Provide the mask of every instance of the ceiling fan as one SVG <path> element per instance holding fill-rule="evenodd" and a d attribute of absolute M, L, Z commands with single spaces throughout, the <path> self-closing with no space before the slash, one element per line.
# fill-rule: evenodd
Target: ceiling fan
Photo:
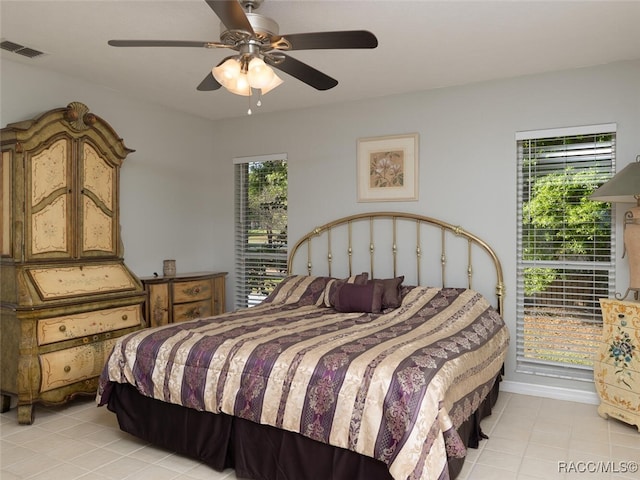
<path fill-rule="evenodd" d="M 117 47 L 177 47 L 228 48 L 239 53 L 223 59 L 204 79 L 196 88 L 201 91 L 217 90 L 223 85 L 227 90 L 240 95 L 251 95 L 251 89 L 259 89 L 262 95 L 282 83 L 270 66 L 290 75 L 318 90 L 327 90 L 336 86 L 338 81 L 314 68 L 284 53 L 289 51 L 319 49 L 354 49 L 375 48 L 378 44 L 377 38 L 369 31 L 359 30 L 315 32 L 280 35 L 278 25 L 272 18 L 252 12 L 260 6 L 263 0 L 204 0 L 221 20 L 220 42 L 187 41 L 177 40 L 110 40 L 107 44 Z"/>

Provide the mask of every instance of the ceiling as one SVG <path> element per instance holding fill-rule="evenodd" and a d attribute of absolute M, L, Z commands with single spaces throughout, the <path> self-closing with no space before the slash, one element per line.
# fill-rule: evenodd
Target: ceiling
<path fill-rule="evenodd" d="M 379 48 L 368 50 L 322 50 L 296 51 L 288 54 L 337 79 L 340 84 L 331 90 L 318 91 L 283 73 L 284 84 L 264 97 L 263 104 L 255 113 L 288 110 L 504 78 L 640 58 L 640 1 L 509 1 L 295 0 L 266 0 L 257 12 L 278 21 L 281 34 L 320 31 L 363 29 L 372 31 L 379 40 Z M 187 48 L 117 48 L 106 45 L 109 39 L 185 40 L 218 41 L 220 22 L 204 0 L 44 0 L 0 0 L 0 37 L 46 53 L 32 60 L 12 52 L 0 51 L 1 58 L 56 71 L 91 82 L 104 88 L 210 119 L 246 116 L 248 99 L 223 90 L 200 92 L 195 89 L 214 65 L 234 51 L 223 49 Z"/>

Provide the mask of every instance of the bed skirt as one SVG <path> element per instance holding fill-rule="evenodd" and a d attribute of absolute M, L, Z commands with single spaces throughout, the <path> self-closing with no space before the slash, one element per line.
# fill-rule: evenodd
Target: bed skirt
<path fill-rule="evenodd" d="M 235 469 L 236 477 L 260 480 L 297 480 L 301 479 L 334 480 L 393 480 L 384 463 L 348 450 L 323 444 L 298 434 L 227 415 L 193 410 L 140 395 L 135 388 L 127 384 L 114 384 L 108 403 L 108 409 L 116 413 L 120 429 L 157 446 L 196 459 L 219 471 L 229 468 Z M 461 425 L 458 431 L 466 446 L 476 449 L 483 436 L 480 426 L 481 420 L 490 414 L 498 396 L 501 375 L 498 375 L 491 391 L 485 400 L 471 417 Z M 449 478 L 453 479 L 459 474 L 465 458 L 453 458 L 448 460 Z"/>

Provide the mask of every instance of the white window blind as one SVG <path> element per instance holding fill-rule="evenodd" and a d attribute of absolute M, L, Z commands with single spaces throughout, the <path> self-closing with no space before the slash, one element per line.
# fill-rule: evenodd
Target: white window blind
<path fill-rule="evenodd" d="M 235 308 L 243 308 L 253 306 L 261 302 L 275 287 L 286 274 L 287 268 L 287 154 L 277 154 L 252 157 L 243 157 L 234 159 L 235 167 L 235 263 L 236 273 Z"/>
<path fill-rule="evenodd" d="M 518 193 L 517 329 L 516 335 L 517 370 L 521 372 L 584 380 L 593 380 L 593 360 L 601 332 L 602 323 L 599 299 L 612 296 L 614 292 L 615 239 L 612 224 L 612 209 L 611 204 L 591 201 L 587 198 L 599 186 L 610 178 L 615 170 L 615 124 L 597 126 L 517 133 Z"/>

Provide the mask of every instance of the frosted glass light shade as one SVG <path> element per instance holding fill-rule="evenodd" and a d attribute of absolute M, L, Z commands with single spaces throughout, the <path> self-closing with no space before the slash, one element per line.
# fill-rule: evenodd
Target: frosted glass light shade
<path fill-rule="evenodd" d="M 267 85 L 266 86 L 261 88 L 261 92 L 263 96 L 264 95 L 269 92 L 283 83 L 283 80 L 279 77 L 273 71 L 273 76 L 271 82 Z"/>
<path fill-rule="evenodd" d="M 245 74 L 241 73 L 235 80 L 227 85 L 223 85 L 230 92 L 238 95 L 247 96 L 251 95 L 251 89 Z"/>
<path fill-rule="evenodd" d="M 229 88 L 229 85 L 235 85 L 236 82 L 240 74 L 241 67 L 239 62 L 235 58 L 230 58 L 220 65 L 212 69 L 212 74 L 219 83 L 226 88 Z"/>
<path fill-rule="evenodd" d="M 249 62 L 247 75 L 248 81 L 252 88 L 261 89 L 269 85 L 272 81 L 275 74 L 271 68 L 260 58 L 255 57 Z"/>

